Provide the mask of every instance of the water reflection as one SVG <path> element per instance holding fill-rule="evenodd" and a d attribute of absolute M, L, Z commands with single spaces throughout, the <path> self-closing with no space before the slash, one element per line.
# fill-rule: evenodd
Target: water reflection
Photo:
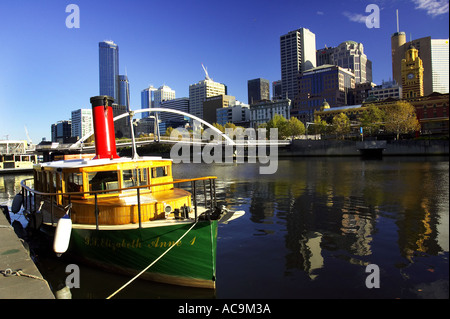
<path fill-rule="evenodd" d="M 248 209 L 248 218 L 253 224 L 248 239 L 283 234 L 284 256 L 284 273 L 287 277 L 295 275 L 295 269 L 299 270 L 311 280 L 318 280 L 322 276 L 329 278 L 330 272 L 334 273 L 333 279 L 336 284 L 357 287 L 364 286 L 364 266 L 374 262 L 387 272 L 386 277 L 392 279 L 392 283 L 385 282 L 385 286 L 395 289 L 390 297 L 412 296 L 403 291 L 414 290 L 413 283 L 429 280 L 428 275 L 435 274 L 434 279 L 443 280 L 447 289 L 443 291 L 448 297 L 448 271 L 445 266 L 448 262 L 448 159 L 425 161 L 421 159 L 387 158 L 380 161 L 362 161 L 358 159 L 298 159 L 280 160 L 278 172 L 272 176 L 258 175 L 249 163 L 239 167 L 225 166 L 212 168 L 204 166 L 200 167 L 207 174 L 214 174 L 226 182 L 222 184 L 224 198 L 231 208 Z M 435 256 L 442 259 L 412 280 L 409 275 L 414 268 L 422 266 L 424 256 Z M 348 265 L 359 267 L 360 275 L 353 277 L 335 278 Z M 266 255 L 267 259 L 261 260 L 268 269 L 278 256 Z M 259 249 L 257 245 L 247 245 L 245 249 Z M 253 275 L 267 276 L 267 273 L 255 271 Z M 351 294 L 347 297 L 359 297 L 359 294 Z M 273 239 L 272 245 L 282 244 Z M 187 171 L 199 171 L 191 167 Z M 266 246 L 267 251 L 272 251 Z"/>
<path fill-rule="evenodd" d="M 247 212 L 245 216 L 227 225 L 220 225 L 217 258 L 217 298 L 389 298 L 448 297 L 448 260 L 449 240 L 448 235 L 449 179 L 448 158 L 386 158 L 380 161 L 363 161 L 357 158 L 340 158 L 280 159 L 276 175 L 259 175 L 259 164 L 174 164 L 174 176 L 184 178 L 213 175 L 218 176 L 217 193 L 220 202 L 232 209 L 242 209 Z M 127 297 L 190 297 L 176 288 L 153 286 L 153 293 L 148 293 L 148 282 L 137 284 L 125 293 Z M 78 298 L 101 298 L 112 291 L 98 292 L 97 281 L 122 282 L 124 277 L 112 281 L 110 275 L 90 275 L 91 284 L 72 295 Z M 18 189 L 19 177 L 0 176 L 0 203 L 11 201 Z M 382 271 L 381 288 L 373 291 L 365 287 L 365 265 L 376 263 Z"/>

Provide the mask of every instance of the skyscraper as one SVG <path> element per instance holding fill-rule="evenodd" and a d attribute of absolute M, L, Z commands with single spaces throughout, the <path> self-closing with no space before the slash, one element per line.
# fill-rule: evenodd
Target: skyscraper
<path fill-rule="evenodd" d="M 122 106 L 126 106 L 126 109 L 129 110 L 129 84 L 127 75 L 119 75 L 119 100 L 118 104 Z"/>
<path fill-rule="evenodd" d="M 398 64 L 401 64 L 401 59 L 404 58 L 404 52 L 402 56 L 402 54 L 397 53 L 400 49 L 406 42 L 406 33 L 397 31 L 397 32 L 392 35 L 391 38 L 391 50 L 392 66 L 392 70 L 393 80 L 397 82 L 397 83 L 401 83 L 401 69 Z"/>
<path fill-rule="evenodd" d="M 280 80 L 272 82 L 272 100 L 282 99 L 282 82 L 283 81 Z"/>
<path fill-rule="evenodd" d="M 175 99 L 175 90 L 171 89 L 170 87 L 166 85 L 161 85 L 154 93 L 154 102 L 153 107 L 157 108 L 161 107 L 161 102 Z"/>
<path fill-rule="evenodd" d="M 248 80 L 248 104 L 251 104 L 256 103 L 263 100 L 270 100 L 270 81 L 265 79 L 259 78 L 251 80 Z"/>
<path fill-rule="evenodd" d="M 154 95 L 154 93 L 157 89 L 152 86 L 149 86 L 149 87 L 141 91 L 141 109 L 144 109 L 153 107 Z M 142 114 L 141 118 L 146 118 L 149 116 L 149 112 L 144 112 L 140 113 Z"/>
<path fill-rule="evenodd" d="M 115 101 L 115 103 L 119 103 L 119 50 L 118 45 L 111 41 L 104 41 L 99 43 L 99 95 L 107 95 L 113 97 Z"/>
<path fill-rule="evenodd" d="M 283 98 L 288 98 L 293 100 L 298 91 L 297 78 L 300 72 L 303 72 L 316 66 L 316 53 L 315 34 L 308 29 L 303 28 L 290 32 L 280 37 L 281 76 L 282 78 L 282 92 Z"/>
<path fill-rule="evenodd" d="M 449 39 L 431 39 L 432 80 L 432 84 L 433 92 L 445 93 L 449 93 Z"/>
<path fill-rule="evenodd" d="M 76 137 L 81 138 L 90 132 L 93 132 L 92 109 L 79 109 L 71 112 L 71 133 L 72 137 Z"/>
<path fill-rule="evenodd" d="M 214 81 L 210 79 L 206 79 L 195 84 L 191 84 L 189 87 L 190 112 L 193 115 L 203 119 L 203 103 L 206 99 L 206 98 L 218 95 L 226 95 L 226 90 L 225 85 Z"/>
<path fill-rule="evenodd" d="M 354 41 L 346 41 L 334 48 L 326 48 L 318 50 L 316 54 L 317 62 L 317 66 L 319 66 L 327 64 L 336 65 L 346 69 L 350 69 L 355 75 L 355 79 L 356 83 L 361 83 L 372 82 L 372 64 L 364 52 L 364 48 L 362 43 L 358 43 Z"/>

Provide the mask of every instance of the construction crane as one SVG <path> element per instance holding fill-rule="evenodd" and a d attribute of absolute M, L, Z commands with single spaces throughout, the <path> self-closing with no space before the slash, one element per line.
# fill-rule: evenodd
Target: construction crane
<path fill-rule="evenodd" d="M 32 141 L 30 137 L 26 126 L 24 125 L 26 135 L 28 139 L 30 145 L 32 145 Z"/>
<path fill-rule="evenodd" d="M 205 73 L 205 79 L 208 80 L 212 80 L 209 76 L 207 70 L 203 64 L 202 62 L 202 67 Z"/>

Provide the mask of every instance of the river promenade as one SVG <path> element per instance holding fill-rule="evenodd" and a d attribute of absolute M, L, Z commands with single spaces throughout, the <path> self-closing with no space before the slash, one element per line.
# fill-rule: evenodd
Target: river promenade
<path fill-rule="evenodd" d="M 361 156 L 361 148 L 368 148 L 379 145 L 383 149 L 382 156 L 422 156 L 449 155 L 449 140 L 423 140 L 409 140 L 387 141 L 356 141 L 334 140 L 294 140 L 289 148 L 279 149 L 279 156 Z"/>
<path fill-rule="evenodd" d="M 2 208 L 0 208 L 0 299 L 55 299 L 55 298 L 49 286 L 30 257 L 28 252 L 14 231 L 3 212 Z"/>

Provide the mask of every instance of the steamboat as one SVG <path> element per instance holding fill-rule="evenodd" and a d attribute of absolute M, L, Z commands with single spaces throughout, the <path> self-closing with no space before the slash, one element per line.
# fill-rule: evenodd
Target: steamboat
<path fill-rule="evenodd" d="M 26 216 L 35 227 L 41 229 L 53 237 L 53 248 L 56 254 L 66 253 L 91 264 L 110 271 L 134 275 L 138 274 L 140 278 L 170 284 L 215 289 L 218 223 L 234 219 L 244 215 L 243 211 L 232 212 L 218 205 L 216 193 L 216 176 L 210 176 L 187 179 L 175 179 L 172 175 L 172 160 L 159 157 L 136 157 L 130 158 L 118 157 L 116 149 L 112 106 L 113 98 L 106 96 L 97 96 L 90 99 L 92 106 L 95 140 L 95 156 L 91 158 L 69 159 L 35 164 L 33 168 L 33 178 L 21 181 L 21 191 L 13 201 L 13 213 L 22 204 Z"/>

